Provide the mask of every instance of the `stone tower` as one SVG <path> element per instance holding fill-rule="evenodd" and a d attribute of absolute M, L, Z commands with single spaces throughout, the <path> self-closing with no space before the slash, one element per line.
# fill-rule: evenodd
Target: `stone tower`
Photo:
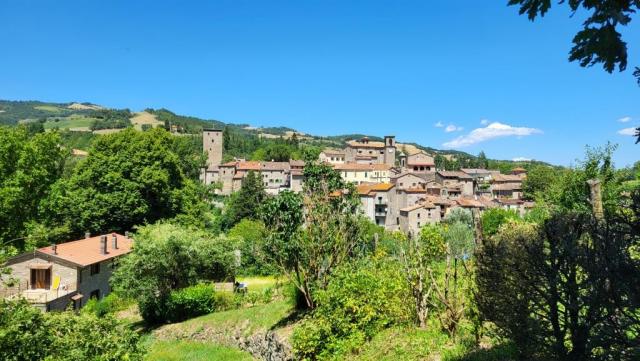
<path fill-rule="evenodd" d="M 395 140 L 395 136 L 385 136 L 384 139 L 385 146 L 384 153 L 384 164 L 391 166 L 395 165 L 396 144 Z"/>
<path fill-rule="evenodd" d="M 222 163 L 223 143 L 223 130 L 207 129 L 203 129 L 203 151 L 208 153 L 207 169 L 215 168 Z"/>

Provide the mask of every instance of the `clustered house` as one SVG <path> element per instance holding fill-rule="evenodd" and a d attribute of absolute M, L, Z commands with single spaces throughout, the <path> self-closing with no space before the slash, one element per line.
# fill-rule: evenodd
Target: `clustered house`
<path fill-rule="evenodd" d="M 373 222 L 390 230 L 398 230 L 415 235 L 423 225 L 439 222 L 454 208 L 463 208 L 482 212 L 486 209 L 499 207 L 523 214 L 534 205 L 522 199 L 522 183 L 526 176 L 526 169 L 516 168 L 509 174 L 501 174 L 499 170 L 476 169 L 462 169 L 457 171 L 436 170 L 435 155 L 414 147 L 397 144 L 394 136 L 386 136 L 377 141 L 366 137 L 347 141 L 344 149 L 327 148 L 320 153 L 319 161 L 331 165 L 345 181 L 355 184 L 361 201 L 363 213 Z M 207 167 L 202 171 L 201 179 L 206 184 L 218 182 L 222 185 L 221 194 L 228 195 L 240 189 L 243 180 L 250 170 L 259 173 L 266 191 L 272 195 L 286 189 L 297 192 L 302 191 L 304 162 L 296 160 L 285 162 L 257 162 L 238 159 L 222 164 L 223 137 L 221 130 L 206 129 L 203 133 L 203 149 L 208 155 Z"/>
<path fill-rule="evenodd" d="M 0 296 L 4 298 L 23 298 L 36 307 L 44 311 L 64 310 L 70 307 L 78 309 L 85 305 L 88 300 L 92 298 L 100 299 L 109 294 L 111 290 L 109 282 L 112 274 L 118 263 L 118 258 L 132 251 L 133 240 L 129 237 L 113 233 L 111 234 L 92 237 L 87 233 L 84 239 L 49 246 L 34 250 L 9 259 L 6 264 L 11 270 L 11 278 L 16 281 L 0 287 Z"/>

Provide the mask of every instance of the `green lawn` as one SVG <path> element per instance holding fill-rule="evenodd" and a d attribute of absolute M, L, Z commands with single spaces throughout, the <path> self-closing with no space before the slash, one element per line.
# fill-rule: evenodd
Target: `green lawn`
<path fill-rule="evenodd" d="M 60 129 L 75 128 L 89 128 L 95 120 L 95 118 L 84 117 L 84 116 L 73 115 L 68 117 L 62 118 L 58 121 L 50 120 L 46 121 L 43 125 L 45 129 L 51 129 L 56 128 Z"/>
<path fill-rule="evenodd" d="M 278 281 L 276 278 L 268 276 L 253 276 L 249 277 L 238 277 L 237 280 L 238 282 L 245 283 L 248 287 L 249 291 L 254 292 L 261 292 L 269 287 L 274 287 Z M 280 280 L 281 284 L 285 280 Z"/>
<path fill-rule="evenodd" d="M 284 300 L 280 300 L 268 304 L 220 312 L 216 312 L 189 320 L 182 323 L 180 327 L 186 330 L 195 331 L 206 327 L 224 330 L 232 330 L 241 328 L 245 334 L 250 334 L 258 330 L 267 330 L 291 314 L 292 308 L 290 304 Z"/>
<path fill-rule="evenodd" d="M 209 343 L 205 343 L 188 341 L 154 341 L 149 344 L 149 352 L 145 360 L 162 361 L 204 361 L 208 360 L 229 361 L 247 361 L 255 359 L 249 353 L 238 350 Z"/>

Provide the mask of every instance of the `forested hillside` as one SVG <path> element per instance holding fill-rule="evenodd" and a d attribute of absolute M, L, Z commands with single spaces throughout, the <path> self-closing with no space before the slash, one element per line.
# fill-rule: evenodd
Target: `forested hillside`
<path fill-rule="evenodd" d="M 61 130 L 63 142 L 72 148 L 87 149 L 96 135 L 117 131 L 129 127 L 137 127 L 144 130 L 150 128 L 150 124 L 134 124 L 136 114 L 146 114 L 155 123 L 174 133 L 194 135 L 194 146 L 202 145 L 197 139 L 204 128 L 225 129 L 225 160 L 230 160 L 235 157 L 256 160 L 283 160 L 304 158 L 303 147 L 309 154 L 316 154 L 326 147 L 342 148 L 347 140 L 358 139 L 366 136 L 373 140 L 382 140 L 379 135 L 349 134 L 320 137 L 301 133 L 294 129 L 286 127 L 255 127 L 248 124 L 234 124 L 212 119 L 203 119 L 196 117 L 177 114 L 165 108 L 156 109 L 148 108 L 139 113 L 135 113 L 128 109 L 110 109 L 88 103 L 50 103 L 35 101 L 0 101 L 0 124 L 14 125 L 22 124 L 37 132 L 40 128 Z M 491 168 L 507 172 L 516 167 L 528 169 L 533 166 L 546 163 L 535 161 L 518 162 L 490 159 L 483 153 L 476 155 L 454 150 L 441 150 L 428 146 L 409 142 L 404 144 L 433 154 L 436 158 L 436 164 L 440 169 L 455 170 L 462 168 Z"/>

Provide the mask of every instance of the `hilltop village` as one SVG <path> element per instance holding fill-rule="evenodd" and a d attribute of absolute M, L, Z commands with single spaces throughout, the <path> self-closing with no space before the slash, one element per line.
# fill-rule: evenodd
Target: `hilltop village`
<path fill-rule="evenodd" d="M 324 149 L 319 156 L 319 161 L 329 164 L 337 171 L 345 181 L 355 184 L 360 198 L 364 214 L 376 224 L 384 227 L 388 230 L 398 230 L 415 235 L 423 225 L 440 222 L 450 210 L 458 207 L 481 210 L 498 207 L 518 211 L 522 216 L 534 203 L 522 200 L 522 184 L 527 172 L 522 168 L 516 168 L 508 175 L 496 170 L 464 168 L 458 171 L 444 171 L 436 168 L 433 155 L 421 150 L 406 154 L 398 148 L 394 136 L 385 136 L 383 141 L 373 141 L 366 137 L 359 139 L 347 141 L 344 149 Z M 299 160 L 285 162 L 236 160 L 223 163 L 223 134 L 222 130 L 204 129 L 203 134 L 203 150 L 208 156 L 207 167 L 202 171 L 201 179 L 205 184 L 220 183 L 220 194 L 228 195 L 240 189 L 244 179 L 250 171 L 259 173 L 268 194 L 278 194 L 281 190 L 302 191 L 304 162 Z"/>

